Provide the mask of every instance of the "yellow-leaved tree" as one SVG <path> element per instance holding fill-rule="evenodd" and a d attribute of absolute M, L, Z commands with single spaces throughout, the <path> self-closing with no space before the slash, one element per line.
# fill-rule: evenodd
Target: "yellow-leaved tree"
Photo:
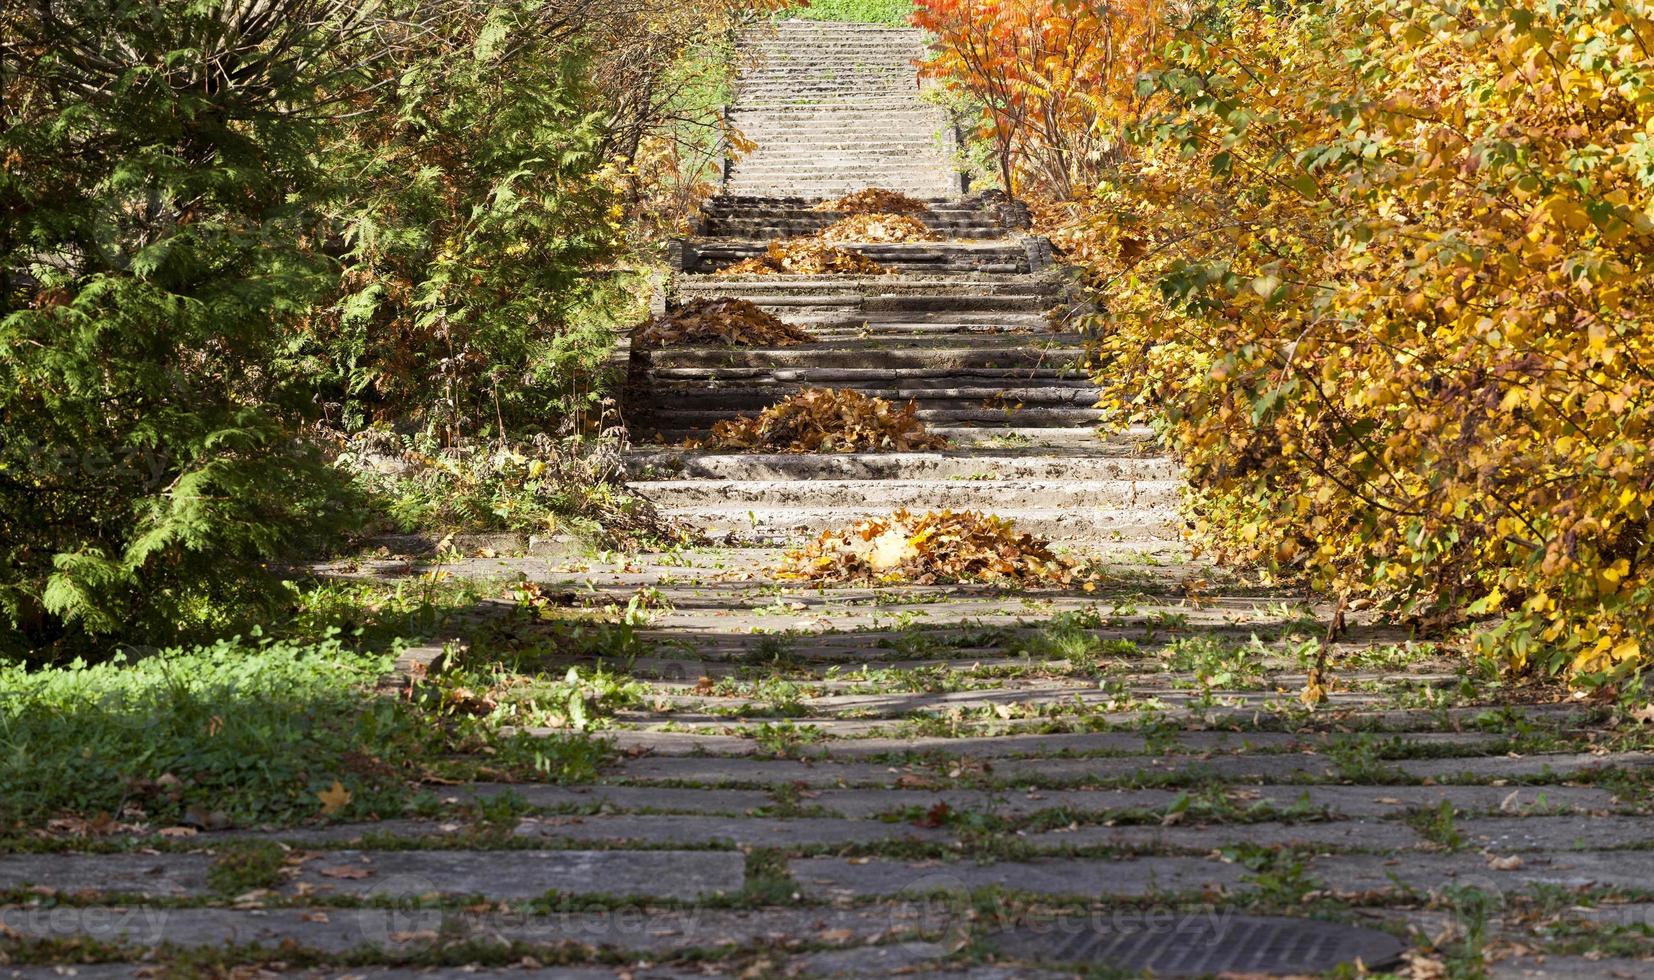
<path fill-rule="evenodd" d="M 1293 570 L 1345 597 L 1370 597 L 1416 615 L 1475 621 L 1481 647 L 1513 668 L 1566 671 L 1578 679 L 1621 676 L 1654 660 L 1654 552 L 1649 539 L 1654 469 L 1654 6 L 1634 0 L 1377 0 L 1300 5 L 1225 2 L 1176 33 L 1162 64 L 1141 80 L 1157 99 L 1138 125 L 1139 147 L 1090 201 L 1079 241 L 1108 311 L 1100 321 L 1095 370 L 1120 415 L 1156 418 L 1189 468 L 1202 537 L 1219 553 Z"/>

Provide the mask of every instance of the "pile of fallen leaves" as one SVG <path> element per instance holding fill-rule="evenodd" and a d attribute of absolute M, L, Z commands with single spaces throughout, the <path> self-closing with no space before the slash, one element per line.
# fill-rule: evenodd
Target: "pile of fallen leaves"
<path fill-rule="evenodd" d="M 833 211 L 848 214 L 910 214 L 927 212 L 930 208 L 925 202 L 900 193 L 881 188 L 871 187 L 844 196 L 835 200 L 825 201 L 815 206 L 817 211 Z"/>
<path fill-rule="evenodd" d="M 809 388 L 762 411 L 759 415 L 725 420 L 716 424 L 707 439 L 696 447 L 791 453 L 818 453 L 872 451 L 913 451 L 944 448 L 948 440 L 929 433 L 917 416 L 917 408 L 911 401 L 903 406 L 849 389 Z"/>
<path fill-rule="evenodd" d="M 1030 586 L 1071 584 L 1076 576 L 1075 564 L 1052 553 L 1047 542 L 1015 531 L 1010 520 L 977 512 L 932 511 L 917 517 L 901 509 L 888 517 L 864 520 L 846 528 L 824 531 L 813 543 L 787 552 L 775 573 L 782 579 L 822 582 L 868 581 L 926 583 L 975 581 Z"/>
<path fill-rule="evenodd" d="M 708 298 L 687 301 L 669 313 L 654 318 L 636 329 L 633 335 L 633 347 L 645 349 L 690 343 L 711 343 L 748 347 L 783 347 L 814 341 L 814 337 L 802 329 L 781 320 L 749 301 L 732 298 Z"/>
<path fill-rule="evenodd" d="M 857 251 L 823 243 L 813 239 L 794 239 L 769 244 L 763 254 L 742 260 L 717 272 L 718 276 L 790 274 L 797 275 L 842 274 L 879 275 L 886 271 L 881 265 Z"/>
<path fill-rule="evenodd" d="M 890 213 L 850 214 L 825 228 L 816 237 L 828 243 L 848 242 L 869 242 L 892 243 L 936 241 L 941 238 L 922 221 L 910 215 Z"/>

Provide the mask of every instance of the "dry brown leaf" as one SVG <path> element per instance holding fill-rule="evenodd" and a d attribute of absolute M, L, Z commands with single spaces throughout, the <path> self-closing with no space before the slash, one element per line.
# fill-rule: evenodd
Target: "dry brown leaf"
<path fill-rule="evenodd" d="M 890 190 L 874 187 L 870 187 L 833 200 L 825 201 L 815 206 L 815 210 L 838 212 L 848 214 L 906 214 L 927 212 L 930 208 L 924 201 Z"/>
<path fill-rule="evenodd" d="M 316 873 L 326 877 L 338 879 L 363 879 L 375 875 L 374 869 L 355 865 L 342 865 L 319 868 Z"/>
<path fill-rule="evenodd" d="M 719 277 L 750 275 L 814 275 L 833 274 L 856 275 L 883 275 L 887 270 L 872 259 L 855 250 L 827 244 L 813 239 L 792 239 L 769 244 L 764 253 L 735 263 L 716 272 Z"/>
<path fill-rule="evenodd" d="M 654 318 L 635 329 L 632 338 L 633 347 L 640 349 L 650 349 L 683 344 L 708 343 L 747 347 L 785 347 L 813 341 L 814 337 L 799 327 L 788 324 L 749 301 L 727 297 L 689 300 L 668 313 Z"/>
<path fill-rule="evenodd" d="M 955 581 L 1013 583 L 1025 586 L 1073 584 L 1077 574 L 1073 563 L 1050 552 L 1048 543 L 1028 534 L 1016 533 L 1010 520 L 976 512 L 932 511 L 918 517 L 901 509 L 889 517 L 864 520 L 845 528 L 825 530 L 813 543 L 786 552 L 776 574 L 783 579 L 823 582 L 866 581 L 929 583 Z M 891 554 L 892 535 L 899 535 L 903 546 L 899 555 Z"/>
<path fill-rule="evenodd" d="M 917 407 L 912 403 L 902 406 L 849 389 L 809 388 L 753 415 L 716 422 L 707 439 L 687 444 L 694 448 L 738 449 L 750 451 L 800 453 L 879 451 L 907 452 L 945 448 L 947 439 L 930 434 L 917 416 Z"/>
<path fill-rule="evenodd" d="M 896 243 L 938 241 L 941 237 L 920 220 L 909 215 L 888 213 L 852 214 L 840 219 L 816 234 L 819 240 L 830 243 Z"/>

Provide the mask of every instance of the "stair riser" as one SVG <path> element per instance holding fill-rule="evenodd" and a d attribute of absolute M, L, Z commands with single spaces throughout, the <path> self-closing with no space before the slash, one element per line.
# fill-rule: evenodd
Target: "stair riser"
<path fill-rule="evenodd" d="M 1175 481 L 1180 475 L 1177 466 L 1164 458 L 1057 456 L 1030 459 L 934 453 L 872 454 L 716 454 L 676 452 L 634 452 L 628 456 L 627 471 L 634 479 L 771 480 L 978 480 L 988 476 L 997 479 Z"/>
<path fill-rule="evenodd" d="M 1047 508 L 1073 509 L 1080 513 L 1101 508 L 1176 511 L 1180 484 L 1176 481 L 1086 481 L 1074 480 L 968 481 L 839 481 L 822 479 L 805 481 L 753 482 L 695 480 L 664 482 L 636 482 L 631 488 L 661 507 L 684 512 L 697 509 L 762 508 L 766 510 L 795 507 L 806 509 L 862 510 L 883 514 L 898 509 L 936 509 L 1008 511 Z"/>
<path fill-rule="evenodd" d="M 778 393 L 814 387 L 852 388 L 864 392 L 886 392 L 878 397 L 901 398 L 954 397 L 933 392 L 1034 392 L 1042 397 L 1023 399 L 1027 404 L 1046 401 L 1089 407 L 1096 403 L 1095 382 L 1079 370 L 1029 363 L 1023 366 L 965 367 L 954 365 L 918 368 L 875 366 L 845 358 L 852 363 L 840 367 L 807 362 L 794 367 L 697 365 L 633 369 L 633 383 L 660 392 L 672 392 L 673 401 L 686 389 L 723 392 L 744 392 L 771 398 Z M 992 395 L 961 394 L 956 397 L 981 400 Z"/>
<path fill-rule="evenodd" d="M 755 368 L 774 371 L 791 369 L 816 370 L 839 368 L 894 371 L 909 369 L 923 369 L 938 372 L 965 368 L 1006 370 L 1053 367 L 1054 358 L 1044 352 L 1026 349 L 986 350 L 967 348 L 895 351 L 841 350 L 803 350 L 783 348 L 770 350 L 714 349 L 666 350 L 650 352 L 646 365 L 655 369 Z M 1067 367 L 1060 361 L 1054 361 L 1058 367 Z"/>
<path fill-rule="evenodd" d="M 1014 521 L 1015 530 L 1052 540 L 1079 543 L 1102 542 L 1175 542 L 1181 540 L 1180 526 L 1174 513 L 1104 513 L 1089 519 L 1084 515 L 1010 512 L 997 514 Z M 666 515 L 686 522 L 735 544 L 766 546 L 794 544 L 813 537 L 826 530 L 846 527 L 859 520 L 886 515 L 867 511 L 846 511 L 810 514 L 764 513 L 743 514 L 668 511 Z"/>
<path fill-rule="evenodd" d="M 921 408 L 916 414 L 921 421 L 945 425 L 1020 427 L 1079 426 L 1098 423 L 1104 417 L 1100 411 L 1087 409 L 1055 409 L 1033 408 L 1010 412 L 993 409 L 969 408 Z M 689 429 L 709 430 L 713 424 L 739 414 L 721 411 L 663 410 L 656 413 L 634 413 L 632 418 L 646 430 Z"/>

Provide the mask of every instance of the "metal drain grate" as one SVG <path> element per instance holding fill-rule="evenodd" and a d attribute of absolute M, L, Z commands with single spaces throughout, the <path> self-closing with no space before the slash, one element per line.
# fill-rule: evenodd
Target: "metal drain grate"
<path fill-rule="evenodd" d="M 1318 920 L 1228 915 L 1220 911 L 1208 913 L 1109 916 L 1105 921 L 1055 923 L 1007 930 L 992 937 L 1001 952 L 1018 958 L 1053 963 L 1087 963 L 1167 977 L 1238 973 L 1267 974 L 1319 973 L 1358 960 L 1372 968 L 1396 961 L 1408 946 L 1400 940 L 1380 931 Z"/>

